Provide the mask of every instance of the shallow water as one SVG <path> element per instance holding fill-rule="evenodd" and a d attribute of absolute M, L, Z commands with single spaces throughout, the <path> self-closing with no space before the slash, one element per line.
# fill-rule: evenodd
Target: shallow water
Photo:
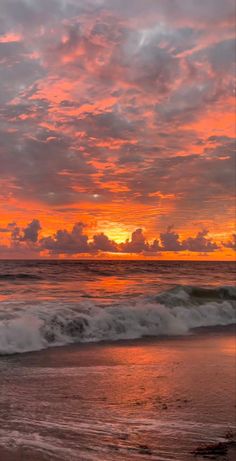
<path fill-rule="evenodd" d="M 232 330 L 210 332 L 179 338 L 106 344 L 73 346 L 23 355 L 3 357 L 0 361 L 1 377 L 0 447 L 8 448 L 14 459 L 77 461 L 102 460 L 108 461 L 169 460 L 187 461 L 193 459 L 191 453 L 199 444 L 223 440 L 228 428 L 235 429 L 235 337 Z"/>

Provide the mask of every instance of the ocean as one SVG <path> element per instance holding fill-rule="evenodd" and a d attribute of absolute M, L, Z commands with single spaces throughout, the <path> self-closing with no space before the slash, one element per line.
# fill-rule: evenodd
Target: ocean
<path fill-rule="evenodd" d="M 231 324 L 235 321 L 235 310 L 236 290 L 234 286 L 235 278 L 235 265 L 231 262 L 173 262 L 145 261 L 1 261 L 0 265 L 0 354 L 20 353 L 73 343 L 108 341 L 139 338 L 147 336 L 178 335 L 184 334 L 195 328 Z"/>
<path fill-rule="evenodd" d="M 108 460 L 171 460 L 182 461 L 195 459 L 191 452 L 199 443 L 223 440 L 227 431 L 235 430 L 235 334 L 236 310 L 235 264 L 230 262 L 98 261 L 0 261 L 0 459 L 22 461 L 66 460 L 71 461 Z"/>

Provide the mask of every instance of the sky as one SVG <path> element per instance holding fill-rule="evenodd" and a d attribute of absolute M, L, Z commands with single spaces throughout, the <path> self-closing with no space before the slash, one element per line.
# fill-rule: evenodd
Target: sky
<path fill-rule="evenodd" d="M 0 238 L 0 258 L 133 258 L 231 260 L 235 255 L 235 85 L 235 0 L 1 0 L 0 5 Z"/>

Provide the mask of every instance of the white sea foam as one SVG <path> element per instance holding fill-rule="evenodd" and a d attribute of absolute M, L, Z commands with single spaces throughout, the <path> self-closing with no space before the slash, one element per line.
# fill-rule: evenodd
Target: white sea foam
<path fill-rule="evenodd" d="M 189 330 L 199 327 L 222 325 L 229 325 L 236 322 L 236 308 L 235 303 L 236 289 L 232 287 L 222 287 L 218 289 L 211 290 L 189 287 L 178 287 L 173 290 L 168 291 L 152 298 L 142 298 L 104 308 L 88 302 L 69 305 L 52 303 L 40 303 L 36 305 L 16 304 L 3 303 L 0 312 L 0 354 L 8 354 L 39 350 L 45 348 L 79 342 L 92 342 L 108 340 L 134 339 L 147 336 L 178 335 L 186 334 Z"/>

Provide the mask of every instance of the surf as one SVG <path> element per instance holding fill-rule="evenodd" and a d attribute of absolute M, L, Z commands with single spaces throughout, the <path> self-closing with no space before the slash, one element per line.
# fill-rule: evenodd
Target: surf
<path fill-rule="evenodd" d="M 23 302 L 3 303 L 0 312 L 0 355 L 28 352 L 75 343 L 79 343 L 136 339 L 150 336 L 155 337 L 163 336 L 184 335 L 199 327 L 209 327 L 230 325 L 236 323 L 236 287 L 205 288 L 188 286 L 177 286 L 154 296 L 144 296 L 130 299 L 125 302 L 114 303 L 106 307 L 99 306 L 93 301 L 81 301 L 77 303 L 43 302 L 37 302 L 33 304 L 28 304 Z"/>

